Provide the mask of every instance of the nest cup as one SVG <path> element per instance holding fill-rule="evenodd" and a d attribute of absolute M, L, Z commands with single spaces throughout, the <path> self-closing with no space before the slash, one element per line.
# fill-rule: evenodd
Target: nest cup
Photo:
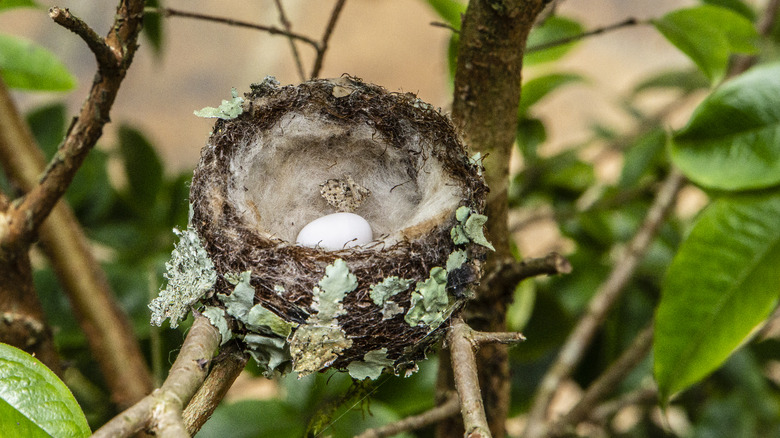
<path fill-rule="evenodd" d="M 274 344 L 291 361 L 292 369 L 302 375 L 330 368 L 347 369 L 357 378 L 376 377 L 381 369 L 411 370 L 466 298 L 468 287 L 479 278 L 479 264 L 489 246 L 481 232 L 485 218 L 481 214 L 487 189 L 481 176 L 481 162 L 470 158 L 448 118 L 410 94 L 390 93 L 380 87 L 345 77 L 334 80 L 314 80 L 295 86 L 280 87 L 272 78 L 251 87 L 236 118 L 217 120 L 193 178 L 190 197 L 192 208 L 191 223 L 217 272 L 215 287 L 205 302 L 225 308 L 225 297 L 236 293 L 241 272 L 254 293 L 253 310 L 268 312 L 270 320 L 232 314 L 231 329 L 249 342 L 256 335 L 279 341 Z M 331 248 L 298 245 L 295 239 L 306 224 L 336 212 L 349 212 L 366 219 L 373 232 L 370 242 L 351 247 Z M 271 320 L 285 323 L 288 329 L 273 329 Z M 284 359 L 276 359 L 268 367 L 282 369 Z"/>

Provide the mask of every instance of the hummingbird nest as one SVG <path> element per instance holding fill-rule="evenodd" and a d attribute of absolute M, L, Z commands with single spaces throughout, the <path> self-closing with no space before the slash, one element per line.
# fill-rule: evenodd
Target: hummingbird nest
<path fill-rule="evenodd" d="M 330 368 L 346 370 L 356 379 L 376 378 L 384 369 L 409 373 L 442 331 L 451 315 L 461 307 L 480 274 L 480 262 L 491 247 L 482 233 L 486 217 L 481 214 L 487 192 L 478 157 L 470 158 L 449 119 L 411 94 L 392 93 L 349 76 L 333 80 L 314 80 L 295 86 L 280 87 L 272 77 L 251 86 L 251 92 L 196 114 L 218 118 L 194 174 L 190 193 L 191 219 L 168 265 L 168 284 L 151 306 L 156 324 L 169 317 L 174 326 L 192 305 L 200 302 L 202 311 L 221 331 L 224 339 L 239 338 L 268 372 L 294 370 L 300 376 Z M 369 236 L 350 236 L 359 225 Z M 337 246 L 325 244 L 335 235 Z M 305 243 L 304 234 L 315 236 Z"/>

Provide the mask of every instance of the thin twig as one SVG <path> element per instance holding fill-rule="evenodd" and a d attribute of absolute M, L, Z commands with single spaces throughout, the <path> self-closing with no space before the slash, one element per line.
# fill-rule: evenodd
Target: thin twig
<path fill-rule="evenodd" d="M 581 399 L 566 415 L 550 427 L 549 436 L 560 436 L 566 433 L 567 429 L 576 427 L 580 422 L 585 421 L 601 399 L 605 398 L 610 392 L 614 391 L 617 386 L 638 364 L 642 362 L 652 348 L 653 328 L 652 322 L 640 332 L 623 354 L 595 381 L 590 385 Z"/>
<path fill-rule="evenodd" d="M 433 21 L 429 23 L 429 24 L 434 27 L 438 27 L 447 29 L 451 31 L 456 34 L 460 34 L 460 30 L 456 28 L 448 23 L 436 21 Z"/>
<path fill-rule="evenodd" d="M 68 9 L 62 9 L 56 6 L 49 9 L 49 14 L 53 21 L 73 32 L 83 39 L 89 48 L 97 58 L 98 65 L 102 67 L 113 66 L 118 66 L 118 61 L 120 60 L 107 44 L 104 39 L 95 32 L 95 31 L 79 18 L 72 15 Z"/>
<path fill-rule="evenodd" d="M 369 429 L 354 438 L 382 438 L 394 436 L 401 433 L 419 429 L 437 423 L 458 413 L 460 405 L 460 401 L 456 393 L 448 397 L 444 403 L 418 415 L 411 416 L 375 429 Z"/>
<path fill-rule="evenodd" d="M 187 431 L 191 435 L 195 435 L 210 417 L 236 379 L 245 367 L 248 357 L 237 344 L 233 343 L 223 348 L 219 356 L 214 360 L 212 369 L 206 379 L 187 405 L 182 414 Z"/>
<path fill-rule="evenodd" d="M 491 438 L 490 430 L 488 425 L 480 389 L 475 353 L 476 345 L 472 339 L 473 330 L 459 317 L 455 319 L 447 334 L 447 341 L 451 354 L 452 367 L 455 386 L 460 397 L 461 412 L 465 431 L 465 436 L 471 438 Z"/>
<path fill-rule="evenodd" d="M 574 42 L 585 38 L 601 34 L 610 31 L 616 30 L 621 28 L 646 23 L 643 21 L 638 20 L 635 18 L 629 18 L 619 22 L 576 35 L 533 46 L 527 47 L 524 53 L 527 54 L 544 50 Z"/>
<path fill-rule="evenodd" d="M 170 8 L 146 8 L 147 13 L 158 13 L 165 17 L 174 17 L 187 18 L 224 24 L 237 27 L 242 27 L 266 32 L 272 35 L 281 35 L 311 45 L 318 53 L 320 50 L 320 46 L 318 42 L 307 36 L 293 32 L 291 32 L 272 26 L 268 26 L 229 18 L 178 10 Z"/>
<path fill-rule="evenodd" d="M 155 391 L 127 410 L 115 417 L 94 433 L 93 438 L 124 437 L 146 430 L 154 431 L 165 436 L 190 436 L 186 431 L 182 417 L 183 406 L 192 398 L 206 377 L 208 365 L 220 342 L 221 337 L 217 329 L 213 327 L 206 317 L 198 315 L 189 331 L 178 356 L 161 388 Z"/>
<path fill-rule="evenodd" d="M 579 362 L 589 346 L 593 336 L 612 306 L 620 296 L 664 220 L 685 180 L 684 176 L 677 169 L 672 169 L 661 187 L 640 228 L 630 242 L 624 254 L 591 300 L 587 310 L 569 336 L 559 353 L 555 361 L 542 380 L 535 396 L 525 434 L 525 438 L 538 438 L 544 435 L 546 415 L 553 396 L 561 381 L 568 377 Z"/>
<path fill-rule="evenodd" d="M 605 402 L 595 408 L 590 416 L 590 421 L 597 424 L 604 424 L 620 410 L 628 406 L 650 404 L 656 404 L 658 397 L 658 390 L 654 383 L 647 386 L 642 387 L 626 394 L 616 399 Z"/>
<path fill-rule="evenodd" d="M 346 0 L 337 0 L 331 13 L 330 18 L 326 27 L 322 38 L 317 50 L 317 54 L 314 63 L 310 78 L 316 78 L 319 76 L 328 47 L 330 39 L 335 28 L 337 22 Z"/>
<path fill-rule="evenodd" d="M 299 77 L 300 81 L 305 81 L 306 78 L 302 62 L 294 38 L 288 36 L 288 39 L 290 47 Z M 287 32 L 292 32 L 292 25 L 287 17 L 283 6 L 281 0 L 274 0 L 277 9 L 279 14 L 279 20 Z"/>

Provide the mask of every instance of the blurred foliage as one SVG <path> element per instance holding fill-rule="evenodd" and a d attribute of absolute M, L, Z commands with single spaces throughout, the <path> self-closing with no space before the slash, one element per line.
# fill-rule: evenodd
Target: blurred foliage
<path fill-rule="evenodd" d="M 536 109 L 541 102 L 567 87 L 589 87 L 589 78 L 569 71 L 555 71 L 556 63 L 578 45 L 576 41 L 526 54 L 525 65 L 544 64 L 545 73 L 525 80 L 517 114 L 516 151 L 522 163 L 510 180 L 509 203 L 513 210 L 530 219 L 515 226 L 515 233 L 527 233 L 525 227 L 538 221 L 555 226 L 566 246 L 573 271 L 570 275 L 529 280 L 518 285 L 508 317 L 510 329 L 522 329 L 528 340 L 511 350 L 512 416 L 526 412 L 538 382 L 646 215 L 661 180 L 669 173 L 672 161 L 669 152 L 686 146 L 694 181 L 724 180 L 705 160 L 721 154 L 720 164 L 746 172 L 736 186 L 699 187 L 714 203 L 715 213 L 708 211 L 691 218 L 670 217 L 661 228 L 623 295 L 602 326 L 573 377 L 578 387 L 587 387 L 630 345 L 637 333 L 654 320 L 659 304 L 675 310 L 663 317 L 664 331 L 690 345 L 702 340 L 688 337 L 682 330 L 698 322 L 690 310 L 720 314 L 707 326 L 712 338 L 745 340 L 709 346 L 708 354 L 693 355 L 676 362 L 662 349 L 642 363 L 612 394 L 630 393 L 649 381 L 659 363 L 672 367 L 661 382 L 666 392 L 682 391 L 665 408 L 682 414 L 686 428 L 680 434 L 695 438 L 780 436 L 780 391 L 777 380 L 767 379 L 768 369 L 780 363 L 780 342 L 776 337 L 748 343 L 751 334 L 728 321 L 742 319 L 738 305 L 710 308 L 722 292 L 698 279 L 714 277 L 735 286 L 725 294 L 738 304 L 756 304 L 757 297 L 764 297 L 762 312 L 772 307 L 772 291 L 777 291 L 777 216 L 774 210 L 760 211 L 759 198 L 775 206 L 779 188 L 776 179 L 767 178 L 757 194 L 741 183 L 752 180 L 751 166 L 776 164 L 780 128 L 776 69 L 763 77 L 734 80 L 738 104 L 718 105 L 724 88 L 715 88 L 728 71 L 730 54 L 760 50 L 760 59 L 768 61 L 780 53 L 780 24 L 769 37 L 755 41 L 756 10 L 740 0 L 705 0 L 705 6 L 672 12 L 652 22 L 670 42 L 691 58 L 690 68 L 664 71 L 642 79 L 617 102 L 634 125 L 631 130 L 594 119 L 590 137 L 552 154 L 545 150 L 548 120 Z M 163 267 L 173 247 L 173 228 L 187 225 L 189 172 L 170 174 L 158 156 L 154 141 L 133 126 L 119 125 L 116 144 L 103 144 L 90 153 L 65 196 L 95 247 L 120 304 L 130 316 L 137 335 L 159 379 L 165 375 L 186 330 L 150 328 L 147 303 L 159 290 Z M 325 436 L 346 437 L 433 407 L 437 364 L 434 358 L 421 363 L 419 372 L 408 378 L 385 376 L 369 384 L 354 384 L 346 374 L 332 373 L 275 380 L 278 395 L 264 399 L 229 400 L 220 406 L 198 437 Z M 53 271 L 42 261 L 36 263 L 35 282 L 61 354 L 71 366 L 64 377 L 94 428 L 114 415 L 105 385 Z M 63 104 L 51 104 L 28 112 L 27 122 L 48 159 L 55 153 L 69 122 Z M 575 19 L 553 15 L 542 21 L 529 35 L 529 48 L 579 35 L 585 28 Z M 606 425 L 606 435 L 633 438 L 665 437 L 674 434 L 650 407 L 640 409 L 631 428 L 619 432 Z M 728 151 L 733 135 L 745 121 L 721 108 L 739 108 L 753 109 L 761 131 L 739 134 L 740 142 L 764 136 L 753 156 Z M 694 95 L 710 95 L 685 131 L 669 134 L 663 114 Z M 458 30 L 466 2 L 451 0 L 426 0 L 443 22 Z M 145 37 L 159 56 L 165 48 L 163 22 L 153 13 L 145 18 Z M 599 179 L 595 168 L 604 153 L 622 157 L 620 175 L 610 183 Z M 757 244 L 745 246 L 748 258 L 762 242 L 767 249 L 752 267 L 720 244 L 742 245 L 749 240 L 740 233 L 748 233 Z M 656 113 L 642 111 L 641 98 L 660 91 L 671 96 L 669 106 Z M 454 31 L 445 51 L 453 78 L 459 35 Z M 712 215 L 733 228 L 713 232 Z M 35 6 L 31 1 L 5 1 L 0 7 Z M 0 173 L 0 187 L 8 194 L 15 190 Z M 400 436 L 433 436 L 432 428 Z M 714 129 L 724 134 L 713 140 L 702 134 Z M 730 277 L 728 263 L 744 270 Z M 258 366 L 250 365 L 247 370 L 260 380 Z M 31 70 L 34 75 L 46 71 L 42 64 Z M 739 214 L 724 214 L 724 203 Z M 707 369 L 698 358 L 711 357 Z M 595 147 L 603 154 L 584 154 Z M 693 277 L 676 276 L 679 270 Z M 675 381 L 676 376 L 697 376 Z"/>

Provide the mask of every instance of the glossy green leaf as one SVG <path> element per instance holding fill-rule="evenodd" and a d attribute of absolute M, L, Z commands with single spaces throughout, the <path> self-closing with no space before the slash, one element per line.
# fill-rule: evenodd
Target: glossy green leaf
<path fill-rule="evenodd" d="M 728 65 L 730 55 L 737 53 L 755 53 L 757 49 L 755 45 L 758 35 L 752 23 L 743 16 L 729 9 L 708 5 L 674 11 L 652 22 L 657 29 L 668 40 L 690 58 L 704 73 L 712 83 L 718 83 L 724 78 Z"/>
<path fill-rule="evenodd" d="M 4 10 L 15 8 L 24 7 L 29 7 L 33 8 L 39 6 L 32 0 L 0 0 L 0 13 Z"/>
<path fill-rule="evenodd" d="M 569 38 L 578 36 L 584 32 L 583 26 L 576 21 L 559 16 L 553 16 L 548 18 L 540 25 L 533 28 L 529 35 L 526 46 L 527 48 L 523 61 L 523 65 L 527 66 L 554 61 L 562 57 L 571 50 L 577 41 L 570 42 L 539 50 L 544 45 Z"/>
<path fill-rule="evenodd" d="M 90 435 L 90 430 L 85 417 L 73 396 L 64 384 L 57 378 L 55 374 L 36 359 L 23 351 L 5 344 L 0 344 L 0 430 L 3 436 L 24 438 L 29 437 L 85 437 Z"/>
<path fill-rule="evenodd" d="M 119 145 L 128 182 L 129 192 L 133 199 L 142 207 L 151 208 L 154 204 L 163 182 L 163 165 L 156 151 L 149 141 L 139 130 L 122 125 L 119 129 L 118 135 L 119 139 Z"/>
<path fill-rule="evenodd" d="M 555 73 L 532 79 L 523 84 L 520 104 L 518 110 L 518 115 L 521 116 L 527 113 L 528 109 L 543 98 L 558 88 L 565 85 L 584 80 L 581 76 L 575 74 L 565 73 Z"/>
<path fill-rule="evenodd" d="M 75 88 L 76 80 L 61 61 L 50 51 L 28 40 L 13 36 L 0 34 L 0 76 L 10 88 L 43 91 L 66 91 Z"/>
<path fill-rule="evenodd" d="M 748 340 L 774 308 L 780 296 L 780 228 L 777 223 L 780 216 L 780 193 L 735 196 L 719 199 L 705 210 L 682 245 L 667 272 L 664 282 L 661 301 L 656 313 L 654 347 L 654 369 L 661 396 L 664 400 L 701 379 L 720 366 L 736 348 Z"/>
<path fill-rule="evenodd" d="M 755 68 L 724 84 L 704 100 L 694 112 L 688 124 L 673 136 L 670 150 L 672 160 L 692 181 L 707 187 L 725 190 L 739 190 L 764 188 L 780 183 L 780 92 L 780 63 Z"/>

